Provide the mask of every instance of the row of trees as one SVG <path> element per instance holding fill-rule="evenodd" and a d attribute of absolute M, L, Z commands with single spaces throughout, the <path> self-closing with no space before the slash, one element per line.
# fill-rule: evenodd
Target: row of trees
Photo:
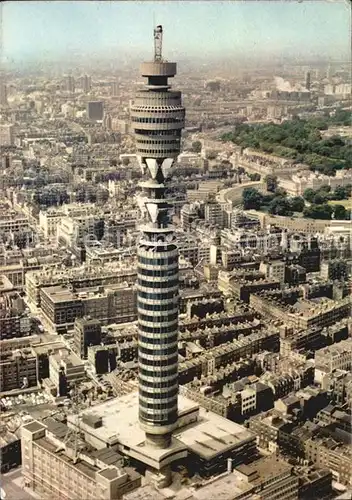
<path fill-rule="evenodd" d="M 337 220 L 351 220 L 351 210 L 346 209 L 343 205 L 337 204 L 332 206 L 327 204 L 313 204 L 308 207 L 305 207 L 303 211 L 303 216 L 307 218 L 318 219 L 322 219 L 329 220 L 333 218 Z"/>
<path fill-rule="evenodd" d="M 255 149 L 293 160 L 297 163 L 305 163 L 310 166 L 311 170 L 316 170 L 328 175 L 335 175 L 336 170 L 352 168 L 352 145 L 339 136 L 327 138 L 322 137 L 321 131 L 327 129 L 330 124 L 346 123 L 345 111 L 341 110 L 334 117 L 312 118 L 308 120 L 303 120 L 298 118 L 278 124 L 259 124 L 255 125 L 239 124 L 234 131 L 223 135 L 221 140 L 233 142 L 243 147 Z"/>
<path fill-rule="evenodd" d="M 278 215 L 291 215 L 295 212 L 301 212 L 304 208 L 305 203 L 302 197 L 287 198 L 286 192 L 279 188 L 273 193 L 268 195 L 264 195 L 254 188 L 246 188 L 243 192 L 242 198 L 244 209 L 253 209 L 258 210 L 262 209 L 266 210 L 270 213 Z"/>
<path fill-rule="evenodd" d="M 264 195 L 254 188 L 246 188 L 243 192 L 242 199 L 244 210 L 264 210 L 274 215 L 291 216 L 295 213 L 303 213 L 304 217 L 316 219 L 324 219 L 328 220 L 334 218 L 340 220 L 349 220 L 351 217 L 351 211 L 346 209 L 343 205 L 337 204 L 333 206 L 326 204 L 312 204 L 309 206 L 305 206 L 305 202 L 303 198 L 299 196 L 288 198 L 286 192 L 278 187 L 274 194 Z"/>
<path fill-rule="evenodd" d="M 330 185 L 323 186 L 317 190 L 314 190 L 310 188 L 306 189 L 303 194 L 304 199 L 310 203 L 321 204 L 325 203 L 330 200 L 343 200 L 347 199 L 351 197 L 351 186 L 350 184 L 346 186 L 338 186 L 332 191 Z"/>

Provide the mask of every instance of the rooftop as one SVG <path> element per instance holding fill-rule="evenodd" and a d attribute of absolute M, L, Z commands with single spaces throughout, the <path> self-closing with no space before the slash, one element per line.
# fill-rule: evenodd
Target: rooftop
<path fill-rule="evenodd" d="M 251 488 L 247 485 L 241 484 L 235 474 L 229 474 L 219 478 L 214 481 L 209 483 L 203 487 L 193 491 L 193 497 L 197 500 L 215 499 L 218 500 L 228 500 L 234 498 L 239 494 L 243 494 L 247 491 L 250 492 Z"/>
<path fill-rule="evenodd" d="M 24 425 L 24 428 L 32 433 L 40 431 L 45 429 L 45 426 L 42 424 L 36 421 L 33 421 L 28 424 Z"/>
<path fill-rule="evenodd" d="M 266 481 L 270 479 L 281 475 L 285 473 L 285 472 L 289 473 L 293 466 L 291 466 L 282 460 L 273 456 L 269 456 L 260 459 L 249 465 L 242 464 L 238 466 L 235 470 L 248 477 L 250 481 L 253 485 L 257 484 L 264 480 Z"/>
<path fill-rule="evenodd" d="M 122 444 L 134 450 L 140 454 L 149 456 L 156 460 L 161 460 L 162 456 L 176 450 L 179 446 L 186 447 L 204 458 L 208 459 L 253 439 L 254 435 L 244 427 L 228 420 L 214 413 L 205 410 L 184 396 L 179 395 L 178 399 L 180 416 L 185 413 L 199 410 L 198 421 L 177 429 L 174 433 L 174 439 L 171 448 L 167 450 L 150 449 L 146 444 L 144 431 L 140 428 L 138 418 L 138 392 L 131 393 L 95 406 L 89 410 L 84 412 L 85 421 L 88 416 L 94 419 L 102 418 L 102 426 L 93 429 L 82 421 L 81 426 L 86 432 L 91 431 L 95 438 L 111 445 Z"/>
<path fill-rule="evenodd" d="M 140 488 L 139 488 L 132 492 L 127 494 L 124 496 L 125 500 L 165 500 L 165 496 L 163 495 L 152 486 L 149 484 L 145 484 L 145 485 Z"/>

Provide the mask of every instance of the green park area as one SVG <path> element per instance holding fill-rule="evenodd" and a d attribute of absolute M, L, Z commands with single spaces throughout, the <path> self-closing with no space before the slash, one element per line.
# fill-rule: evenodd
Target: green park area
<path fill-rule="evenodd" d="M 329 200 L 328 203 L 330 205 L 335 205 L 339 204 L 344 206 L 347 209 L 351 209 L 352 207 L 352 198 L 348 198 L 350 199 L 342 200 Z"/>
<path fill-rule="evenodd" d="M 240 124 L 232 131 L 221 136 L 222 141 L 230 141 L 245 148 L 250 148 L 284 158 L 293 160 L 294 162 L 307 164 L 312 171 L 317 171 L 326 175 L 334 176 L 337 170 L 352 168 L 352 143 L 347 139 L 336 135 L 325 139 L 322 132 L 332 126 L 346 126 L 351 125 L 351 116 L 350 111 L 339 109 L 331 116 L 329 115 L 307 119 L 298 118 L 278 124 L 248 124 L 244 123 Z"/>
<path fill-rule="evenodd" d="M 247 210 L 252 209 L 264 211 L 274 215 L 291 216 L 328 220 L 332 219 L 341 220 L 351 220 L 351 207 L 350 203 L 351 191 L 351 185 L 343 187 L 338 185 L 333 191 L 329 186 L 324 186 L 317 190 L 307 189 L 303 192 L 303 197 L 300 196 L 288 197 L 286 191 L 279 187 L 275 176 L 270 175 L 265 178 L 268 194 L 263 194 L 254 188 L 246 188 L 243 192 L 242 199 L 243 207 Z"/>

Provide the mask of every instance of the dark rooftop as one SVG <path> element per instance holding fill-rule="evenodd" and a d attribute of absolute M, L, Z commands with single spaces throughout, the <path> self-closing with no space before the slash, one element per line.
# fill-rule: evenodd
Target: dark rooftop
<path fill-rule="evenodd" d="M 45 426 L 42 424 L 36 421 L 33 421 L 23 426 L 23 428 L 28 430 L 31 432 L 37 432 L 45 429 Z"/>
<path fill-rule="evenodd" d="M 113 467 L 110 467 L 103 470 L 99 471 L 99 474 L 106 478 L 110 480 L 114 479 L 119 476 L 119 471 L 117 468 Z"/>
<path fill-rule="evenodd" d="M 112 449 L 110 448 L 104 448 L 100 450 L 96 450 L 91 453 L 91 456 L 97 460 L 99 460 L 107 465 L 117 465 L 121 461 L 123 457 L 118 453 Z"/>

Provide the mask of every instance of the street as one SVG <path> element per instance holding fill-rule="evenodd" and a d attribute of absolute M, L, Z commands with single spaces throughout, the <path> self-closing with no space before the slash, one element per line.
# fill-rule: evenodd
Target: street
<path fill-rule="evenodd" d="M 32 500 L 38 497 L 36 495 L 29 493 L 27 489 L 25 491 L 22 487 L 23 483 L 22 471 L 20 467 L 7 473 L 1 475 L 0 486 L 1 484 L 1 500 Z M 5 493 L 5 496 L 2 494 Z"/>

